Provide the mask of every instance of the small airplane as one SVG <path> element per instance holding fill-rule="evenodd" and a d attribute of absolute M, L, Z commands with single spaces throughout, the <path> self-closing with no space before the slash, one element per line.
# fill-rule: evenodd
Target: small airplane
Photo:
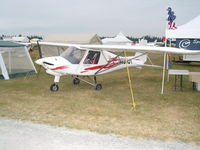
<path fill-rule="evenodd" d="M 54 82 L 50 87 L 51 92 L 60 90 L 58 85 L 61 76 L 68 75 L 73 75 L 73 84 L 78 84 L 82 81 L 91 85 L 97 90 L 102 89 L 102 85 L 97 82 L 96 76 L 114 71 L 128 67 L 141 67 L 143 66 L 159 68 L 160 67 L 155 65 L 149 64 L 145 64 L 148 58 L 147 53 L 150 52 L 170 53 L 185 54 L 195 54 L 200 52 L 198 51 L 194 51 L 175 48 L 163 47 L 141 46 L 114 45 L 89 45 L 67 44 L 63 43 L 43 42 L 36 42 L 40 45 L 66 47 L 66 49 L 60 56 L 46 57 L 36 60 L 36 63 L 40 65 L 46 69 L 46 73 L 55 76 Z M 110 51 L 115 52 L 122 52 L 126 51 L 131 52 L 136 52 L 134 56 L 125 57 L 111 53 Z M 93 75 L 93 80 L 87 80 L 83 77 L 88 77 Z"/>

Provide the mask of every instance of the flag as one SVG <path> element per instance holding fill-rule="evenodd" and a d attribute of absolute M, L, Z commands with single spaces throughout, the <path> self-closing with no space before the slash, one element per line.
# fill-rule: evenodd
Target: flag
<path fill-rule="evenodd" d="M 167 12 L 168 10 L 168 19 L 167 17 L 168 25 L 168 29 L 173 29 L 171 30 L 177 29 L 175 21 L 176 17 L 175 12 L 174 14 L 174 10 L 173 12 L 171 7 L 168 7 Z"/>

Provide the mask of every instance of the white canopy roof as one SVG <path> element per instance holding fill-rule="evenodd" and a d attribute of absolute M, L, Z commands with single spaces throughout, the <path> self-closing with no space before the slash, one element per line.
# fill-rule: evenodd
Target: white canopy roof
<path fill-rule="evenodd" d="M 177 27 L 178 28 L 174 30 L 170 30 L 168 28 L 166 31 L 166 38 L 188 38 L 199 39 L 200 37 L 200 15 L 198 16 L 192 20 L 185 24 Z"/>
<path fill-rule="evenodd" d="M 55 42 L 62 43 L 79 44 L 102 44 L 102 42 L 100 38 L 97 34 L 50 34 L 46 37 L 45 37 L 43 41 L 46 42 Z M 41 45 L 42 56 L 45 57 L 55 56 L 59 56 L 62 52 L 66 50 L 66 47 L 55 46 Z"/>
<path fill-rule="evenodd" d="M 133 42 L 127 38 L 126 37 L 121 31 L 116 37 L 112 38 L 108 38 L 102 39 L 102 43 L 107 45 L 118 44 L 128 44 Z"/>
<path fill-rule="evenodd" d="M 45 37 L 43 41 L 50 42 L 60 42 L 64 43 L 79 44 L 102 44 L 102 42 L 100 38 L 97 34 L 50 34 L 46 37 Z"/>
<path fill-rule="evenodd" d="M 14 36 L 12 37 L 3 37 L 3 40 L 6 41 L 20 42 L 27 42 L 30 40 L 26 37 L 20 36 L 15 36 L 17 37 Z"/>

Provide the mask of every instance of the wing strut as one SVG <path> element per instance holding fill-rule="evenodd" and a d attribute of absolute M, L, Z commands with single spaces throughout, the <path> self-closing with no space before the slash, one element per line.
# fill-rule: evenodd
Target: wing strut
<path fill-rule="evenodd" d="M 130 74 L 128 64 L 127 58 L 126 60 L 126 65 L 128 77 L 130 90 L 132 99 L 132 110 L 136 111 L 136 105 L 133 93 L 133 88 L 132 87 Z M 126 52 L 125 50 L 124 52 L 124 56 L 127 57 Z"/>
<path fill-rule="evenodd" d="M 108 61 L 110 62 L 106 62 L 108 63 L 106 64 L 98 70 L 95 74 L 96 75 L 98 75 L 99 71 L 100 72 L 106 71 L 101 69 L 103 69 L 111 63 L 114 61 Z M 113 58 L 115 59 L 120 56 L 121 53 L 115 57 Z M 120 65 L 120 64 L 119 63 L 119 65 Z"/>

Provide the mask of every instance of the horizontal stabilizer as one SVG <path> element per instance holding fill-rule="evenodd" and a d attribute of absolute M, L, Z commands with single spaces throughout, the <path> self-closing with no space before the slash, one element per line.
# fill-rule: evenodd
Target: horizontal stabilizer
<path fill-rule="evenodd" d="M 143 64 L 146 62 L 148 57 L 147 54 L 142 53 L 138 52 L 136 52 L 134 57 L 138 57 L 136 58 L 139 59 L 142 63 L 143 61 Z"/>

